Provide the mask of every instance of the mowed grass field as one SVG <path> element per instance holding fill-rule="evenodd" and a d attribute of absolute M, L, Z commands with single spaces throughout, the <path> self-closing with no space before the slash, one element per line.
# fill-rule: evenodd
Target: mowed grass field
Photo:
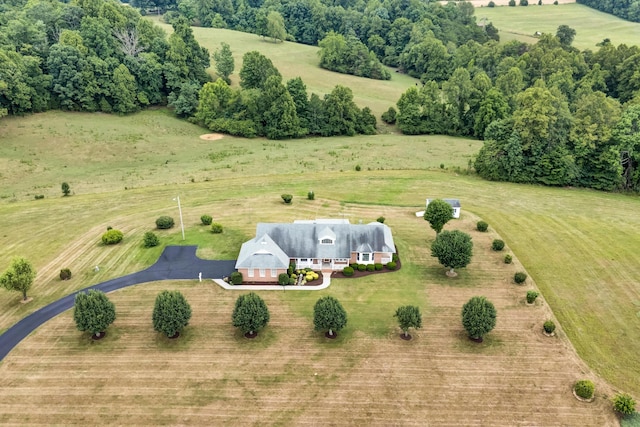
<path fill-rule="evenodd" d="M 163 213 L 179 219 L 174 196 L 181 196 L 187 238 L 183 243 L 178 229 L 159 232 L 163 244 L 198 244 L 200 257 L 234 259 L 243 241 L 254 236 L 256 222 L 332 217 L 368 222 L 384 215 L 393 231 L 404 265 L 400 271 L 357 281 L 337 281 L 323 292 L 261 292 L 272 312 L 272 322 L 257 341 L 244 340 L 229 324 L 237 293 L 190 281 L 145 284 L 110 294 L 119 314 L 106 339 L 95 343 L 74 328 L 70 311 L 56 318 L 25 339 L 0 365 L 0 423 L 8 425 L 49 424 L 202 424 L 503 425 L 616 425 L 607 399 L 618 389 L 640 396 L 640 252 L 640 198 L 568 188 L 561 189 L 487 182 L 463 173 L 482 142 L 437 136 L 408 137 L 391 133 L 370 137 L 274 141 L 230 138 L 207 142 L 198 138 L 206 130 L 176 119 L 161 108 L 125 117 L 55 112 L 0 120 L 0 223 L 0 271 L 7 267 L 13 255 L 27 256 L 39 272 L 28 304 L 21 304 L 19 294 L 0 291 L 0 333 L 34 310 L 77 289 L 144 268 L 154 262 L 162 248 L 142 249 L 142 236 Z M 357 104 L 368 105 L 379 115 L 416 81 L 395 73 L 389 83 L 325 72 L 314 65 L 316 48 L 262 41 L 258 36 L 220 30 L 194 29 L 199 40 L 212 51 L 225 39 L 236 55 L 235 85 L 243 52 L 256 49 L 271 57 L 286 79 L 300 75 L 311 91 L 329 91 L 339 81 L 353 88 Z M 458 197 L 463 203 L 463 219 L 447 225 L 471 233 L 476 245 L 472 264 L 452 280 L 429 254 L 434 233 L 413 213 L 423 207 L 425 197 Z M 182 290 L 195 310 L 191 325 L 178 341 L 168 342 L 152 331 L 150 315 L 156 293 L 165 288 Z M 461 305 L 474 295 L 486 295 L 498 306 L 499 324 L 482 345 L 472 345 L 465 337 L 459 320 Z M 312 331 L 312 305 L 325 293 L 339 297 L 349 312 L 349 326 L 334 343 Z M 397 305 L 415 304 L 423 308 L 424 326 L 410 343 L 401 341 L 392 315 Z M 587 406 L 571 397 L 571 384 L 584 377 L 597 383 L 597 402 Z M 489 251 L 492 238 L 503 238 L 517 262 L 509 267 L 502 262 L 503 254 Z M 114 248 L 98 244 L 107 226 L 123 230 L 126 239 Z M 198 223 L 202 213 L 225 225 L 225 233 L 214 236 Z M 542 323 L 550 317 L 559 320 L 559 337 L 551 340 L 540 333 Z M 525 291 L 537 287 L 543 294 L 535 308 L 524 306 Z M 533 278 L 522 288 L 510 283 L 514 272 L 526 269 Z M 490 223 L 488 235 L 473 231 L 479 217 Z M 59 269 L 69 267 L 75 276 L 68 282 L 58 280 Z M 68 181 L 75 195 L 61 198 L 60 183 Z M 293 206 L 282 205 L 281 193 L 294 194 Z M 310 189 L 316 192 L 316 201 L 304 200 Z"/>
<path fill-rule="evenodd" d="M 555 34 L 559 25 L 567 25 L 576 30 L 576 34 L 573 46 L 581 50 L 588 49 L 595 50 L 598 44 L 605 38 L 609 38 L 614 45 L 622 44 L 633 45 L 638 44 L 640 40 L 640 24 L 627 21 L 609 14 L 604 13 L 580 4 L 567 4 L 553 5 L 551 0 L 543 0 L 543 6 L 538 6 L 536 1 L 531 1 L 527 7 L 512 7 L 504 6 L 491 8 L 485 7 L 476 7 L 475 12 L 478 22 L 485 18 L 500 30 L 501 41 L 506 41 L 514 39 L 530 43 L 535 43 L 537 39 L 533 36 L 536 31 Z"/>
<path fill-rule="evenodd" d="M 12 255 L 28 256 L 39 272 L 29 304 L 21 304 L 18 293 L 0 292 L 0 330 L 4 330 L 28 313 L 72 291 L 143 268 L 154 261 L 161 249 L 141 249 L 142 234 L 153 229 L 155 219 L 164 213 L 178 218 L 174 196 L 181 195 L 188 244 L 200 244 L 202 257 L 232 259 L 259 221 L 290 221 L 301 218 L 334 217 L 371 221 L 382 215 L 393 230 L 403 262 L 403 270 L 360 281 L 336 281 L 326 292 L 261 292 L 272 310 L 272 323 L 258 342 L 247 342 L 230 327 L 230 315 L 237 293 L 187 281 L 142 285 L 112 294 L 120 316 L 106 340 L 94 344 L 74 328 L 70 311 L 58 317 L 21 343 L 0 365 L 0 419 L 4 424 L 79 423 L 200 424 L 204 423 L 305 424 L 418 424 L 555 425 L 609 425 L 615 422 L 607 400 L 615 389 L 639 394 L 640 254 L 639 218 L 640 198 L 575 189 L 561 189 L 488 182 L 456 172 L 479 147 L 478 142 L 436 137 L 408 138 L 396 135 L 341 140 L 334 148 L 332 140 L 280 142 L 279 154 L 291 161 L 274 161 L 268 157 L 274 141 L 225 139 L 206 142 L 197 137 L 202 130 L 155 110 L 124 118 L 100 115 L 50 113 L 0 121 L 7 149 L 1 157 L 32 158 L 31 170 L 18 159 L 3 170 L 3 189 L 10 196 L 0 199 L 2 270 Z M 459 197 L 465 216 L 447 226 L 471 233 L 476 246 L 473 263 L 455 279 L 448 279 L 428 250 L 434 235 L 423 220 L 414 216 L 426 197 Z M 151 330 L 150 313 L 156 293 L 166 288 L 183 290 L 194 307 L 194 319 L 182 340 L 168 343 Z M 459 319 L 461 305 L 473 295 L 486 295 L 498 305 L 499 324 L 482 346 L 471 345 L 465 338 Z M 349 312 L 350 324 L 337 342 L 327 342 L 312 330 L 312 305 L 324 293 L 339 297 Z M 425 327 L 410 344 L 400 341 L 392 313 L 401 304 L 418 304 L 423 310 Z M 241 143 L 254 150 L 237 169 L 215 169 L 215 150 Z M 534 281 L 520 288 L 510 282 L 514 272 L 525 267 L 544 296 L 536 307 L 525 307 L 523 297 Z M 570 395 L 574 380 L 591 377 L 598 384 L 596 405 L 583 405 Z M 14 140 L 57 122 L 72 130 L 50 147 L 42 135 L 20 145 Z M 377 153 L 371 160 L 343 155 L 322 157 L 333 166 L 324 168 L 317 158 L 347 143 Z M 156 132 L 167 139 L 155 148 L 150 138 L 138 159 L 127 137 L 133 130 L 144 135 Z M 489 251 L 491 239 L 501 236 L 520 261 L 510 267 L 502 263 L 503 254 Z M 125 241 L 116 247 L 102 247 L 98 241 L 108 225 L 125 231 Z M 206 212 L 226 227 L 222 236 L 214 236 L 197 223 Z M 552 317 L 561 324 L 558 340 L 541 336 L 541 324 Z M 178 229 L 160 233 L 163 243 L 182 243 Z M 104 154 L 99 166 L 82 161 L 88 149 Z M 76 194 L 64 199 L 58 188 L 61 181 L 68 180 Z M 490 222 L 489 235 L 473 231 L 478 217 Z M 75 274 L 70 282 L 61 282 L 56 276 L 66 266 Z M 110 137 L 92 144 L 91 134 L 110 128 Z M 294 193 L 293 206 L 282 205 L 280 193 Z M 163 151 L 173 146 L 168 165 L 154 150 Z M 456 163 L 447 151 L 457 143 L 460 157 Z M 304 200 L 309 189 L 316 191 L 316 201 Z M 44 172 L 50 173 L 38 188 L 33 187 Z M 293 166 L 300 158 L 316 166 Z M 36 191 L 47 195 L 44 200 L 32 200 Z M 614 386 L 597 380 L 590 368 Z M 589 368 L 574 355 L 572 343 Z M 408 150 L 402 163 L 394 157 Z"/>
<path fill-rule="evenodd" d="M 212 257 L 224 257 L 219 248 L 234 242 L 236 232 L 250 237 L 256 221 L 338 216 L 367 221 L 382 214 L 394 231 L 404 266 L 400 271 L 357 280 L 334 280 L 330 288 L 322 292 L 286 291 L 260 292 L 271 310 L 271 323 L 255 341 L 247 340 L 230 325 L 230 315 L 239 292 L 225 291 L 210 282 L 187 281 L 148 283 L 110 294 L 119 315 L 104 341 L 94 342 L 74 328 L 71 312 L 64 313 L 42 327 L 18 346 L 0 365 L 0 419 L 4 425 L 54 424 L 221 425 L 454 425 L 478 423 L 488 425 L 616 425 L 608 404 L 609 387 L 595 377 L 576 356 L 562 331 L 559 338 L 546 338 L 540 333 L 542 323 L 553 316 L 543 298 L 532 308 L 524 304 L 524 293 L 534 285 L 516 286 L 509 279 L 522 265 L 504 265 L 501 254 L 488 249 L 496 234 L 473 231 L 477 217 L 468 212 L 446 228 L 459 228 L 472 234 L 476 247 L 473 263 L 452 280 L 424 248 L 434 237 L 411 207 L 343 202 L 323 197 L 306 202 L 295 189 L 294 206 L 285 206 L 267 190 L 259 191 L 254 177 L 246 180 L 222 180 L 218 183 L 239 196 L 232 200 L 220 200 L 211 183 L 195 183 L 180 188 L 188 230 L 187 243 L 200 242 Z M 150 318 L 155 296 L 163 289 L 181 290 L 193 306 L 193 320 L 178 341 L 169 341 L 152 331 Z M 487 295 L 499 309 L 498 325 L 480 346 L 467 340 L 459 322 L 460 307 L 471 295 Z M 312 330 L 312 305 L 322 295 L 335 295 L 349 312 L 349 325 L 334 342 Z M 397 305 L 416 304 L 422 308 L 425 328 L 414 333 L 412 342 L 402 341 L 392 315 Z M 143 214 L 124 217 L 133 227 L 122 247 L 97 249 L 124 263 L 139 249 L 140 232 L 148 228 Z M 573 383 L 584 376 L 598 383 L 598 400 L 589 406 L 575 400 L 570 391 Z M 145 198 L 127 192 L 123 212 L 139 208 L 139 203 L 154 205 L 171 194 L 167 189 L 149 189 Z M 221 236 L 201 235 L 202 227 L 194 224 L 202 211 L 212 213 L 227 229 Z M 362 191 L 379 176 L 351 173 L 354 187 Z M 69 254 L 68 263 L 77 269 L 86 254 Z M 63 203 L 72 204 L 85 197 L 78 195 Z M 320 173 L 307 178 L 320 183 Z M 387 185 L 380 192 L 393 192 Z M 48 286 L 61 284 L 54 279 Z"/>

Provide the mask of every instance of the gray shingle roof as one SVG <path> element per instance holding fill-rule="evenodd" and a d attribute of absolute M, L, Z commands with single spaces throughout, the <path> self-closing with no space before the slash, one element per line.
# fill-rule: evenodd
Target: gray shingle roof
<path fill-rule="evenodd" d="M 350 258 L 352 252 L 378 252 L 395 253 L 396 251 L 391 231 L 388 226 L 381 223 L 375 222 L 368 224 L 351 224 L 343 220 L 319 220 L 315 221 L 303 221 L 292 223 L 259 223 L 256 228 L 256 238 L 249 240 L 242 245 L 235 268 L 288 268 L 290 258 Z M 334 244 L 321 244 L 322 238 L 334 238 Z"/>
<path fill-rule="evenodd" d="M 241 268 L 268 268 L 272 269 L 283 268 L 288 268 L 290 260 L 289 256 L 267 235 L 263 234 L 244 243 L 241 248 L 235 267 L 236 269 Z"/>
<path fill-rule="evenodd" d="M 442 199 L 453 207 L 456 208 L 456 207 L 459 208 L 461 207 L 459 199 Z M 428 205 L 432 200 L 436 200 L 434 199 L 426 199 L 426 204 Z"/>

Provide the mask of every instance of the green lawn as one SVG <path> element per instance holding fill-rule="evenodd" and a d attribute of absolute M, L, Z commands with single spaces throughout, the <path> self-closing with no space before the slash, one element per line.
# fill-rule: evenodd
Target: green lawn
<path fill-rule="evenodd" d="M 452 166 L 466 167 L 467 159 L 479 148 L 479 142 L 453 138 L 382 135 L 377 137 L 290 141 L 243 140 L 232 138 L 209 142 L 198 140 L 199 127 L 172 119 L 159 109 L 124 118 L 105 115 L 49 113 L 3 120 L 3 158 L 13 158 L 3 170 L 0 212 L 4 225 L 0 240 L 4 255 L 0 268 L 5 269 L 10 255 L 27 255 L 41 273 L 32 293 L 36 299 L 32 305 L 19 305 L 13 293 L 0 292 L 0 306 L 5 307 L 0 329 L 4 329 L 30 311 L 73 290 L 144 267 L 153 261 L 157 250 L 141 251 L 141 238 L 160 214 L 178 215 L 173 196 L 181 194 L 188 238 L 197 244 L 212 237 L 199 223 L 200 215 L 207 213 L 225 225 L 224 240 L 208 248 L 207 256 L 233 257 L 240 241 L 252 235 L 257 221 L 289 221 L 301 216 L 310 217 L 345 216 L 353 206 L 361 206 L 365 213 L 349 219 L 371 221 L 392 208 L 404 207 L 409 218 L 427 196 L 461 198 L 464 210 L 484 218 L 504 239 L 534 279 L 578 351 L 589 365 L 619 388 L 638 394 L 640 340 L 636 340 L 640 311 L 640 235 L 632 231 L 640 229 L 640 198 L 578 189 L 540 187 L 490 182 L 455 172 Z M 103 249 L 97 242 L 108 225 L 125 231 L 124 244 Z M 254 154 L 234 154 L 225 160 L 233 166 L 218 169 L 210 154 L 222 148 L 232 151 L 243 147 Z M 293 193 L 295 210 L 283 211 L 280 193 Z M 59 282 L 57 272 L 69 266 L 76 276 L 69 282 Z M 58 183 L 68 180 L 76 195 L 62 198 Z M 159 232 L 165 242 L 177 241 L 179 231 Z M 421 259 L 415 259 L 416 275 L 426 274 Z M 316 202 L 304 200 L 309 188 L 316 192 Z M 55 146 L 43 135 L 59 132 Z M 408 230 L 402 231 L 406 239 L 422 239 Z M 46 195 L 44 200 L 32 200 L 37 191 Z M 98 263 L 105 268 L 96 274 L 91 268 Z M 370 303 L 378 304 L 380 295 L 371 295 Z M 29 129 L 38 131 L 28 144 Z M 361 163 L 363 170 L 356 173 L 354 165 Z M 17 159 L 30 159 L 30 165 Z M 474 280 L 471 272 L 466 280 Z"/>
<path fill-rule="evenodd" d="M 511 7 L 505 6 L 492 8 L 484 7 L 475 9 L 475 13 L 479 22 L 484 18 L 493 23 L 500 31 L 501 41 L 516 39 L 534 44 L 537 39 L 532 36 L 536 31 L 555 34 L 558 27 L 564 24 L 576 30 L 576 35 L 573 46 L 582 50 L 587 49 L 596 50 L 596 44 L 608 37 L 615 45 L 623 43 L 629 45 L 638 44 L 640 40 L 640 24 L 623 20 L 619 18 L 579 4 L 552 5 L 550 0 L 545 0 L 543 6 L 534 5 L 532 1 L 528 7 Z"/>

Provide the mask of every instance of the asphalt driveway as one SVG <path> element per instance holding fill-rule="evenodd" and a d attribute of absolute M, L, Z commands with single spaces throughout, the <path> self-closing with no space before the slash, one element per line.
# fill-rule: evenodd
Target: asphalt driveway
<path fill-rule="evenodd" d="M 96 289 L 106 293 L 127 287 L 143 283 L 164 280 L 178 280 L 193 279 L 198 280 L 200 272 L 203 279 L 219 279 L 229 275 L 234 271 L 236 260 L 204 260 L 196 257 L 197 246 L 167 246 L 154 265 L 142 271 L 91 286 L 64 297 L 38 310 L 19 321 L 0 336 L 0 361 L 4 358 L 18 343 L 47 321 L 73 307 L 76 293 L 92 289 Z"/>

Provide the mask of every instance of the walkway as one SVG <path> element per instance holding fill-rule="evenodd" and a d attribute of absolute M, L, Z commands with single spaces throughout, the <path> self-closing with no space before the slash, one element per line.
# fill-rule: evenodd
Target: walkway
<path fill-rule="evenodd" d="M 77 293 L 91 289 L 96 289 L 106 293 L 127 287 L 143 283 L 164 280 L 176 280 L 193 279 L 197 280 L 200 272 L 203 278 L 213 279 L 228 276 L 235 270 L 235 260 L 216 261 L 199 259 L 196 255 L 197 246 L 167 246 L 154 265 L 142 271 L 94 285 L 66 296 L 38 310 L 19 321 L 0 336 L 0 361 L 4 358 L 18 343 L 47 321 L 73 307 Z"/>
<path fill-rule="evenodd" d="M 287 286 L 277 285 L 232 285 L 220 279 L 213 279 L 214 282 L 225 289 L 230 290 L 280 290 L 284 291 L 315 290 L 321 290 L 326 288 L 330 285 L 331 279 L 331 273 L 327 272 L 323 272 L 323 281 L 320 285 L 306 286 L 299 286 L 291 285 Z"/>

